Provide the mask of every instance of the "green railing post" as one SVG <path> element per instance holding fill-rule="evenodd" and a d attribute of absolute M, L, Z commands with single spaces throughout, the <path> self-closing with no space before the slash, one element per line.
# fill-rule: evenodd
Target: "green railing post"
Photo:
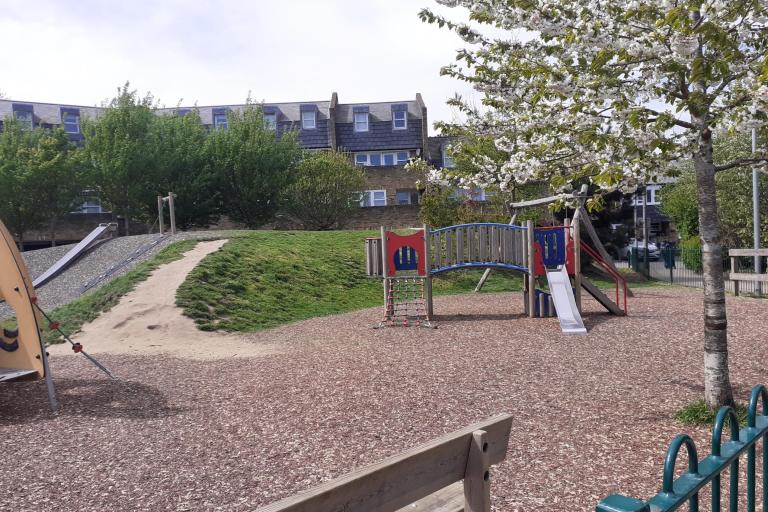
<path fill-rule="evenodd" d="M 739 458 L 746 453 L 747 457 L 747 512 L 754 512 L 756 507 L 756 444 L 761 441 L 763 446 L 762 480 L 763 484 L 763 511 L 768 512 L 768 389 L 760 385 L 753 388 L 749 402 L 747 427 L 741 430 L 733 407 L 724 407 L 719 410 L 712 431 L 712 449 L 710 455 L 699 461 L 694 442 L 689 436 L 681 434 L 674 438 L 668 449 L 664 463 L 662 487 L 660 492 L 645 502 L 621 495 L 609 495 L 596 506 L 596 512 L 670 512 L 681 509 L 688 501 L 689 510 L 697 512 L 699 507 L 698 493 L 707 485 L 711 485 L 711 511 L 717 512 L 721 511 L 721 474 L 728 469 L 730 477 L 729 511 L 738 512 L 739 490 Z M 688 470 L 675 479 L 675 464 L 680 450 L 685 445 L 688 457 Z M 732 438 L 722 446 L 722 433 L 728 421 Z M 758 407 L 762 403 L 762 413 L 758 414 Z"/>

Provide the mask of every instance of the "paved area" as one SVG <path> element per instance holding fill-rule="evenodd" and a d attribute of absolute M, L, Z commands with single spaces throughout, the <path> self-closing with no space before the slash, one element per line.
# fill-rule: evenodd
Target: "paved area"
<path fill-rule="evenodd" d="M 49 414 L 41 382 L 0 385 L 0 433 L 3 439 L 3 463 L 0 472 L 0 509 L 62 511 L 143 510 L 246 510 L 263 505 L 501 411 L 515 415 L 507 460 L 493 470 L 492 489 L 496 510 L 592 510 L 600 498 L 615 491 L 647 498 L 660 488 L 662 460 L 668 443 L 679 431 L 693 432 L 701 455 L 708 453 L 708 429 L 690 429 L 671 420 L 674 410 L 702 395 L 701 295 L 697 290 L 645 288 L 630 300 L 630 318 L 609 317 L 590 302 L 586 319 L 588 336 L 563 337 L 555 319 L 523 319 L 520 294 L 480 294 L 436 299 L 439 329 L 396 328 L 372 330 L 381 312 L 377 309 L 310 320 L 249 336 L 252 343 L 281 345 L 282 353 L 250 358 L 227 358 L 203 361 L 182 357 L 135 355 L 103 355 L 103 361 L 124 381 L 111 383 L 81 357 L 59 356 L 52 362 L 63 410 L 57 418 Z M 746 398 L 752 384 L 768 382 L 766 332 L 768 301 L 728 297 L 732 378 L 738 398 Z"/>

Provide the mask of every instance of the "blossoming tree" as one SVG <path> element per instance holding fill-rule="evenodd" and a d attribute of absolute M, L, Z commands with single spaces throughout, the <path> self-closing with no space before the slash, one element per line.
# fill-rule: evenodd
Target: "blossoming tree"
<path fill-rule="evenodd" d="M 470 45 L 458 51 L 455 64 L 444 67 L 441 73 L 469 82 L 484 95 L 485 114 L 466 108 L 470 129 L 495 136 L 497 147 L 511 155 L 501 166 L 491 162 L 477 172 L 437 170 L 431 179 L 481 187 L 493 184 L 505 189 L 511 184 L 537 180 L 546 181 L 557 191 L 569 190 L 575 182 L 590 182 L 604 191 L 633 191 L 638 185 L 654 180 L 675 161 L 691 159 L 695 167 L 704 271 L 704 367 L 705 399 L 710 408 L 733 402 L 728 370 L 727 327 L 719 226 L 715 190 L 715 176 L 718 171 L 752 164 L 765 165 L 768 157 L 764 154 L 714 165 L 712 135 L 717 130 L 737 130 L 760 124 L 768 110 L 768 0 L 438 0 L 442 5 L 468 8 L 472 25 L 457 23 L 427 8 L 419 13 L 422 20 L 453 30 Z"/>

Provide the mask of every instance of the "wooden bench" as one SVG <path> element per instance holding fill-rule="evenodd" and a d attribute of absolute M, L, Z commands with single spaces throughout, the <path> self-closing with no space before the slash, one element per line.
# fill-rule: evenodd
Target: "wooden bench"
<path fill-rule="evenodd" d="M 509 439 L 512 417 L 504 413 L 413 448 L 378 463 L 360 469 L 299 494 L 261 508 L 256 512 L 420 512 L 425 511 L 458 512 L 490 512 L 490 466 L 499 463 L 505 458 Z"/>

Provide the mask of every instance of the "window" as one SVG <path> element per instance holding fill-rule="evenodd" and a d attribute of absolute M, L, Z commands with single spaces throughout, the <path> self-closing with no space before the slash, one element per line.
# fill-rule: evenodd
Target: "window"
<path fill-rule="evenodd" d="M 74 134 L 79 134 L 80 130 L 79 119 L 80 119 L 79 115 L 73 112 L 62 112 L 62 121 L 64 129 L 67 133 Z"/>
<path fill-rule="evenodd" d="M 368 116 L 368 112 L 354 112 L 354 132 L 367 132 L 369 129 Z"/>
<path fill-rule="evenodd" d="M 453 159 L 448 153 L 448 147 L 444 146 L 442 151 L 443 163 L 443 167 L 446 168 L 451 168 L 455 167 L 455 163 Z"/>
<path fill-rule="evenodd" d="M 402 130 L 407 128 L 407 111 L 393 111 L 393 129 L 398 130 Z"/>
<path fill-rule="evenodd" d="M 387 166 L 404 165 L 408 162 L 409 156 L 409 151 L 401 151 L 397 152 L 371 153 L 355 153 L 355 164 L 363 166 Z"/>
<path fill-rule="evenodd" d="M 214 124 L 214 128 L 218 128 L 227 129 L 228 127 L 228 120 L 226 114 L 214 114 L 213 119 Z"/>
<path fill-rule="evenodd" d="M 20 125 L 24 129 L 31 130 L 33 127 L 33 111 L 15 111 L 14 114 L 16 119 Z"/>
<path fill-rule="evenodd" d="M 419 195 L 417 190 L 413 189 L 406 189 L 402 190 L 396 190 L 396 204 L 401 205 L 407 205 L 418 204 L 419 200 Z"/>
<path fill-rule="evenodd" d="M 82 193 L 82 202 L 77 210 L 72 213 L 95 214 L 102 213 L 103 211 L 101 204 L 99 193 L 97 190 L 84 190 Z"/>
<path fill-rule="evenodd" d="M 456 189 L 450 196 L 456 199 L 465 199 L 477 202 L 482 202 L 486 201 L 488 197 L 493 195 L 492 193 L 488 193 L 483 189 L 477 188 L 472 189 Z"/>
<path fill-rule="evenodd" d="M 661 185 L 647 185 L 645 192 L 646 205 L 659 205 L 661 202 L 660 193 Z M 639 206 L 643 206 L 643 197 L 642 192 L 638 191 L 635 195 L 633 199 L 633 205 Z"/>
<path fill-rule="evenodd" d="M 306 110 L 301 112 L 302 129 L 316 129 L 316 111 L 312 110 Z"/>
<path fill-rule="evenodd" d="M 264 126 L 269 129 L 275 130 L 277 125 L 277 119 L 276 121 L 277 116 L 276 113 L 265 113 L 264 116 Z"/>
<path fill-rule="evenodd" d="M 385 206 L 387 205 L 386 196 L 386 190 L 368 190 L 363 193 L 360 204 L 361 204 L 361 207 L 370 207 Z"/>

